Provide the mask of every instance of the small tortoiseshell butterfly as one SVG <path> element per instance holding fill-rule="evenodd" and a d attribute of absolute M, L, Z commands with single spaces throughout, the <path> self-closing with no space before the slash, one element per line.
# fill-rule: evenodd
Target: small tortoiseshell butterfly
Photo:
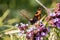
<path fill-rule="evenodd" d="M 41 9 L 39 8 L 32 19 L 31 20 L 28 16 L 27 18 L 27 14 L 26 16 L 25 13 L 21 12 L 21 13 L 25 18 L 29 20 L 31 24 L 33 24 L 37 22 L 39 19 L 40 21 L 41 15 Z"/>

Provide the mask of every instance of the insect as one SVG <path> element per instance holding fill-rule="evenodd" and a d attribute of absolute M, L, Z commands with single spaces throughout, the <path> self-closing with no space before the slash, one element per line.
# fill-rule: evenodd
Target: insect
<path fill-rule="evenodd" d="M 32 19 L 31 19 L 28 17 L 27 16 L 25 13 L 21 12 L 21 13 L 25 18 L 29 20 L 31 24 L 33 24 L 37 22 L 37 21 L 41 19 L 41 11 L 43 11 L 39 8 Z"/>

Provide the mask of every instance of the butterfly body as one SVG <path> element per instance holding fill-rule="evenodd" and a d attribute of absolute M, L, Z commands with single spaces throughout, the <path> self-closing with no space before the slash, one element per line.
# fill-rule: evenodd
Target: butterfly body
<path fill-rule="evenodd" d="M 37 22 L 37 21 L 41 19 L 41 9 L 38 9 L 34 16 L 32 20 L 30 20 L 30 23 L 33 24 Z"/>

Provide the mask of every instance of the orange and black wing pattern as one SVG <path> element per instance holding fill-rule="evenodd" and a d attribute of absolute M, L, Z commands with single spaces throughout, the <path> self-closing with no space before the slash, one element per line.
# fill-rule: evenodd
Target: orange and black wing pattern
<path fill-rule="evenodd" d="M 39 8 L 35 14 L 32 20 L 30 20 L 31 24 L 33 24 L 37 22 L 37 21 L 41 19 L 41 9 Z"/>

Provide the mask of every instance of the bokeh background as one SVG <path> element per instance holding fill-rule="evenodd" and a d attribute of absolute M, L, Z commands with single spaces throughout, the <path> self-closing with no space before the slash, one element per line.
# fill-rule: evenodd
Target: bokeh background
<path fill-rule="evenodd" d="M 41 17 L 44 17 L 42 16 L 47 14 L 47 13 L 45 9 L 37 3 L 36 2 L 35 0 L 0 0 L 0 40 L 11 40 L 9 35 L 8 35 L 3 34 L 8 31 L 17 29 L 15 26 L 16 23 L 21 23 L 19 22 L 28 23 L 28 20 L 23 16 L 19 14 L 22 14 L 18 12 L 21 11 L 23 10 L 23 13 L 27 13 L 26 14 L 29 18 L 33 18 L 34 15 L 38 8 L 41 8 L 42 9 L 42 13 Z M 60 0 L 38 0 L 48 8 L 52 8 L 51 9 L 55 7 L 56 3 L 60 2 Z M 21 40 L 17 38 L 16 35 L 17 34 L 13 35 L 14 37 L 13 36 L 14 40 Z M 47 40 L 47 39 L 46 38 L 46 40 Z"/>

